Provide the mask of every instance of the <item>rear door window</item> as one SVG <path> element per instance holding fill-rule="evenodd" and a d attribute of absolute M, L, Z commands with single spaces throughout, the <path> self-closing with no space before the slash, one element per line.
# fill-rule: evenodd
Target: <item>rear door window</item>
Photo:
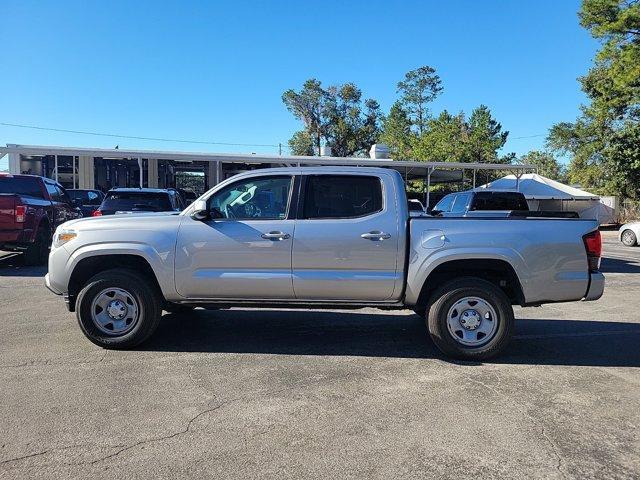
<path fill-rule="evenodd" d="M 102 201 L 102 196 L 99 192 L 92 190 L 68 190 L 67 192 L 73 200 L 81 201 L 83 205 L 100 205 Z"/>
<path fill-rule="evenodd" d="M 473 199 L 472 210 L 519 210 L 528 211 L 528 205 L 523 195 L 516 193 L 502 192 L 478 192 Z"/>
<path fill-rule="evenodd" d="M 469 199 L 469 194 L 456 194 L 454 202 L 450 212 L 455 213 L 465 213 L 466 209 Z"/>
<path fill-rule="evenodd" d="M 453 202 L 455 198 L 455 195 L 453 195 L 449 194 L 442 198 L 436 205 L 433 209 L 434 211 L 443 212 L 449 212 L 451 209 Z"/>
<path fill-rule="evenodd" d="M 168 194 L 160 192 L 156 193 L 152 192 L 114 192 L 108 192 L 100 210 L 113 211 L 149 211 L 156 212 L 173 210 L 172 209 Z"/>
<path fill-rule="evenodd" d="M 303 219 L 334 219 L 363 217 L 381 211 L 383 207 L 382 186 L 379 177 L 353 175 L 311 175 L 306 178 L 303 211 Z"/>
<path fill-rule="evenodd" d="M 0 194 L 17 194 L 22 196 L 43 199 L 44 197 L 41 189 L 39 180 L 36 178 L 20 178 L 5 176 L 0 176 Z"/>

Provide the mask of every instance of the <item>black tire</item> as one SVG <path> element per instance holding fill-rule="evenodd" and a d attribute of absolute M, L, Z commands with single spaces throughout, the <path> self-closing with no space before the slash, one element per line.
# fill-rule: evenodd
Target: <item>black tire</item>
<path fill-rule="evenodd" d="M 48 230 L 44 227 L 39 227 L 34 242 L 24 251 L 24 264 L 28 266 L 34 266 L 41 265 L 47 262 L 51 240 Z"/>
<path fill-rule="evenodd" d="M 427 314 L 427 309 L 426 307 L 421 305 L 422 306 L 415 306 L 413 309 L 414 313 L 420 317 L 425 318 Z"/>
<path fill-rule="evenodd" d="M 632 247 L 637 245 L 637 239 L 635 234 L 632 230 L 626 229 L 628 230 L 624 230 L 621 234 L 621 239 L 622 243 L 626 246 Z"/>
<path fill-rule="evenodd" d="M 188 313 L 193 311 L 196 308 L 190 305 L 185 305 L 167 302 L 164 306 L 163 310 L 169 313 Z"/>
<path fill-rule="evenodd" d="M 430 335 L 437 347 L 445 354 L 455 358 L 467 360 L 486 360 L 495 356 L 502 352 L 509 343 L 514 331 L 514 318 L 512 306 L 507 296 L 502 290 L 486 280 L 474 277 L 464 277 L 447 283 L 432 295 L 426 321 Z M 497 317 L 494 321 L 498 323 L 490 337 L 481 342 L 487 342 L 477 346 L 462 345 L 449 330 L 448 323 L 448 317 L 449 311 L 454 305 L 466 297 L 477 297 L 493 308 Z M 480 338 L 478 333 L 476 337 Z"/>
<path fill-rule="evenodd" d="M 142 343 L 152 335 L 158 326 L 161 315 L 163 300 L 155 285 L 147 278 L 129 269 L 120 268 L 100 272 L 89 280 L 77 297 L 76 312 L 78 322 L 83 333 L 93 343 L 106 349 L 127 349 L 132 348 Z M 111 287 L 126 290 L 136 300 L 138 307 L 138 319 L 130 330 L 120 335 L 109 334 L 101 331 L 93 320 L 91 310 L 93 301 L 100 293 Z"/>

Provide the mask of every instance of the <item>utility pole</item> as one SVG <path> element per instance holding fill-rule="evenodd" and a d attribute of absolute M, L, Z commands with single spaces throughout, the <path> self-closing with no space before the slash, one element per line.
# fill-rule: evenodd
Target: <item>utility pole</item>
<path fill-rule="evenodd" d="M 279 143 L 279 156 L 282 156 L 282 145 L 283 144 Z"/>

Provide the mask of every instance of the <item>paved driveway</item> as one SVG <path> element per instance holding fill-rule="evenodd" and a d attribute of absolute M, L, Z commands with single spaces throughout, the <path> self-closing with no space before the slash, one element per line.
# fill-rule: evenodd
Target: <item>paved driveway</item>
<path fill-rule="evenodd" d="M 61 301 L 42 287 L 43 269 L 21 267 L 18 255 L 0 261 L 0 478 L 250 478 L 639 478 L 640 470 L 640 250 L 621 246 L 607 233 L 603 269 L 607 274 L 607 291 L 600 302 L 547 305 L 541 308 L 517 309 L 517 336 L 507 354 L 491 364 L 460 363 L 443 360 L 427 337 L 421 319 L 410 312 L 249 310 L 199 311 L 189 315 L 166 315 L 156 335 L 140 350 L 127 352 L 103 351 L 85 340 Z"/>

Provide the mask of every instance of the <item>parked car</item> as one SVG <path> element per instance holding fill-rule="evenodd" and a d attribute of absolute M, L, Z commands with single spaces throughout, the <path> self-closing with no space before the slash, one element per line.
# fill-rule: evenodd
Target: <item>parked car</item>
<path fill-rule="evenodd" d="M 24 257 L 26 265 L 36 265 L 46 262 L 53 232 L 61 224 L 69 220 L 77 219 L 82 216 L 81 211 L 76 207 L 63 187 L 51 179 L 30 175 L 22 175 L 0 174 L 0 249 L 4 250 L 24 252 Z"/>
<path fill-rule="evenodd" d="M 194 191 L 186 189 L 179 188 L 177 189 L 176 189 L 180 194 L 185 203 L 185 207 L 189 205 L 195 200 L 199 197 L 198 196 Z"/>
<path fill-rule="evenodd" d="M 640 221 L 635 221 L 622 225 L 619 230 L 619 240 L 626 246 L 638 246 L 638 240 L 640 237 Z"/>
<path fill-rule="evenodd" d="M 101 205 L 91 216 L 97 216 L 119 214 L 129 214 L 139 212 L 178 212 L 185 209 L 180 195 L 173 189 L 133 188 L 114 188 L 107 192 Z"/>
<path fill-rule="evenodd" d="M 540 217 L 563 218 L 578 218 L 579 216 L 576 212 L 562 211 L 531 211 L 524 195 L 520 192 L 512 191 L 473 190 L 448 194 L 439 201 L 431 211 L 431 215 L 449 217 L 494 217 L 498 216 L 511 217 Z"/>
<path fill-rule="evenodd" d="M 413 309 L 424 317 L 435 344 L 447 355 L 477 360 L 490 358 L 506 348 L 514 329 L 513 305 L 534 306 L 546 303 L 598 299 L 604 292 L 604 276 L 600 273 L 601 239 L 596 221 L 579 219 L 509 218 L 464 218 L 410 217 L 402 177 L 397 171 L 378 168 L 307 167 L 252 170 L 220 183 L 178 215 L 135 215 L 95 218 L 70 222 L 56 229 L 45 282 L 50 291 L 65 297 L 69 311 L 76 311 L 80 327 L 89 340 L 105 348 L 133 348 L 149 337 L 156 329 L 162 310 L 237 306 L 303 308 L 307 307 Z"/>
<path fill-rule="evenodd" d="M 67 191 L 75 205 L 81 209 L 84 217 L 92 216 L 93 212 L 98 209 L 104 199 L 104 195 L 100 190 L 86 189 L 68 189 Z"/>
<path fill-rule="evenodd" d="M 512 211 L 516 210 L 525 211 L 529 211 L 528 205 L 523 194 L 518 192 L 476 191 L 463 191 L 449 194 L 443 197 L 434 207 L 431 212 L 432 215 L 457 217 L 472 216 L 493 216 L 500 215 L 507 216 Z"/>

